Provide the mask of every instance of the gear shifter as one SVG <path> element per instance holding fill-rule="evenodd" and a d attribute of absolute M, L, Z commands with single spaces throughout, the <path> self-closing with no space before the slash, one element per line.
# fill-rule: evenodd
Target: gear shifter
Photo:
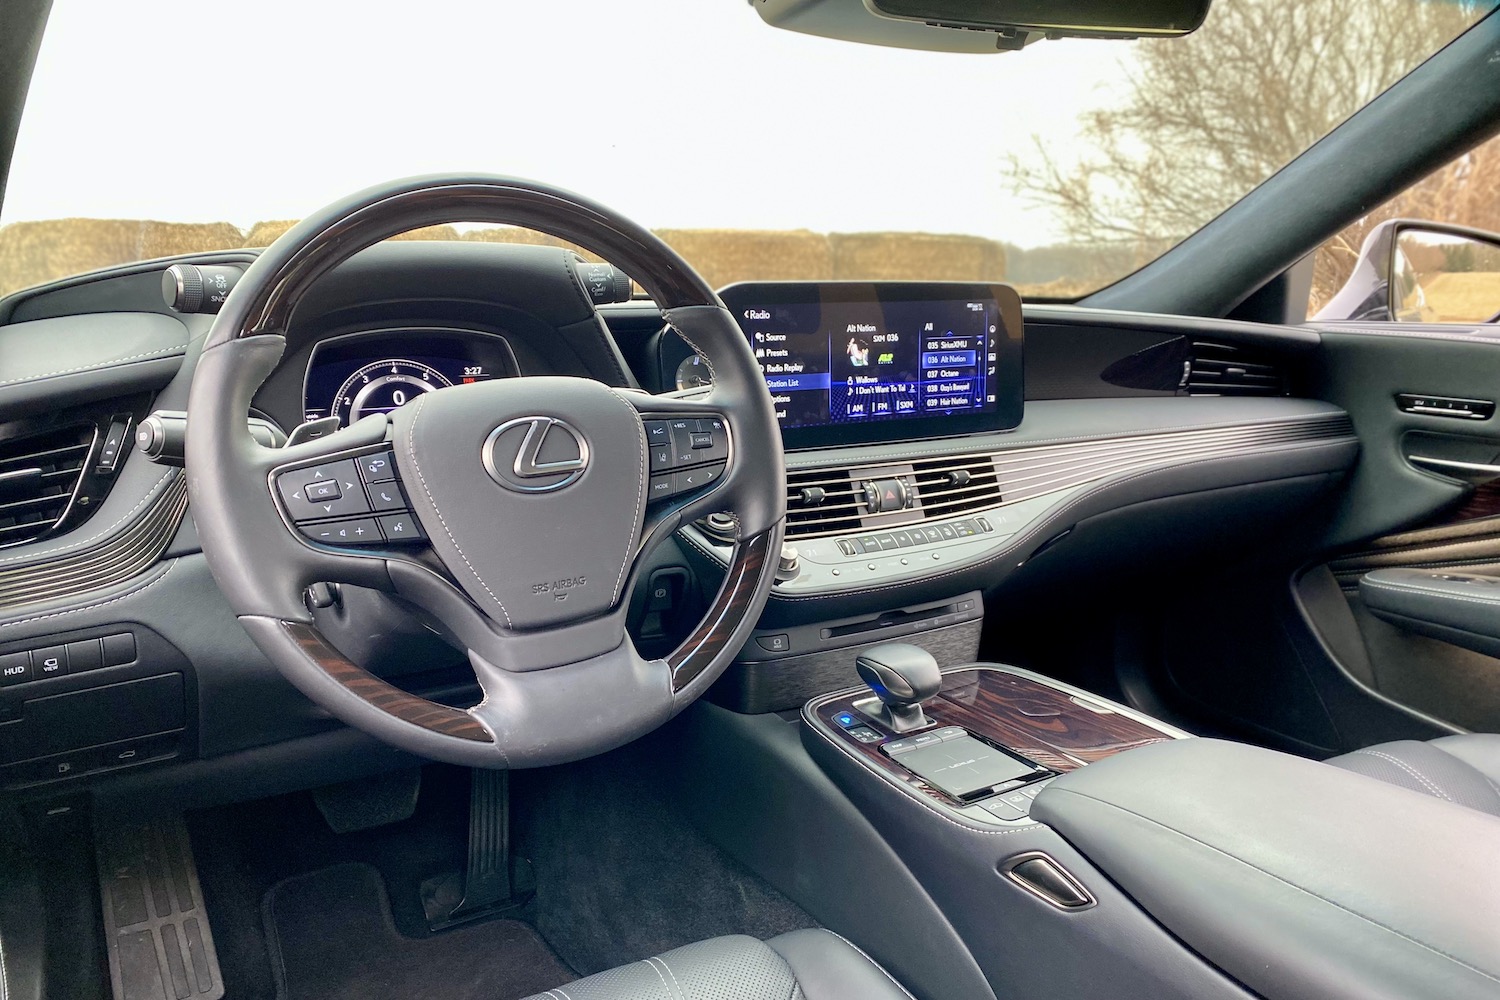
<path fill-rule="evenodd" d="M 901 643 L 887 643 L 869 648 L 856 657 L 856 669 L 861 679 L 873 690 L 882 705 L 875 716 L 895 733 L 903 733 L 935 724 L 922 712 L 921 703 L 938 693 L 942 680 L 937 662 L 929 652 L 917 646 Z"/>

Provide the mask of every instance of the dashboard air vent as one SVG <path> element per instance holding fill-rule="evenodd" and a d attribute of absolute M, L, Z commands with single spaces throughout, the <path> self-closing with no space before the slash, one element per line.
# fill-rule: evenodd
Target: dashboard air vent
<path fill-rule="evenodd" d="M 859 530 L 861 526 L 860 516 L 864 509 L 861 488 L 846 469 L 788 473 L 788 514 L 786 534 L 788 538 Z"/>
<path fill-rule="evenodd" d="M 1286 393 L 1284 378 L 1279 368 L 1243 348 L 1217 343 L 1200 341 L 1193 344 L 1183 387 L 1190 396 L 1280 396 Z"/>
<path fill-rule="evenodd" d="M 916 495 L 926 518 L 952 517 L 992 507 L 1001 502 L 1001 494 L 994 463 L 989 457 L 982 456 L 918 462 L 914 464 Z"/>
<path fill-rule="evenodd" d="M 995 463 L 989 456 L 968 456 L 921 461 L 915 464 L 792 472 L 788 476 L 787 538 L 804 538 L 876 530 L 937 518 L 957 517 L 996 506 L 1002 501 Z M 866 483 L 897 479 L 910 493 L 906 505 L 875 512 L 866 501 Z"/>
<path fill-rule="evenodd" d="M 96 432 L 94 424 L 81 424 L 12 438 L 0 442 L 0 547 L 36 540 L 48 534 L 66 518 L 75 500 Z"/>

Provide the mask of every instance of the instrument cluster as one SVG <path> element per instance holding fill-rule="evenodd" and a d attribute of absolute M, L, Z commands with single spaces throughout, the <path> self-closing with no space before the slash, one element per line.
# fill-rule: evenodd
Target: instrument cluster
<path fill-rule="evenodd" d="M 404 327 L 347 334 L 318 343 L 310 358 L 304 382 L 304 420 L 315 420 L 337 415 L 343 427 L 371 414 L 390 412 L 424 394 L 459 385 L 519 375 L 515 357 L 507 341 L 502 336 L 461 329 Z"/>

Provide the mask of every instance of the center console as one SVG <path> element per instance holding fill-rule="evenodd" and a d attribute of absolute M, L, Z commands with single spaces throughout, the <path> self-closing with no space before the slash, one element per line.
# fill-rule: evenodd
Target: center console
<path fill-rule="evenodd" d="M 826 694 L 811 700 L 803 711 L 806 723 L 885 780 L 918 794 L 944 812 L 976 823 L 1003 825 L 1028 821 L 1032 801 L 1056 776 L 1129 749 L 1187 736 L 1170 726 L 1031 672 L 1009 666 L 973 665 L 941 671 L 925 651 L 900 643 L 866 649 L 857 659 L 857 669 L 869 687 Z"/>

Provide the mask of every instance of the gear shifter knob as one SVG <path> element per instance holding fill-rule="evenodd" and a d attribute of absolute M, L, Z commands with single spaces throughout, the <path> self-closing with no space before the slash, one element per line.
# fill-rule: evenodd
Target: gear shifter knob
<path fill-rule="evenodd" d="M 921 703 L 938 693 L 942 680 L 937 662 L 929 652 L 917 646 L 901 643 L 887 643 L 870 648 L 857 656 L 856 669 L 860 677 L 874 692 L 883 705 L 880 717 L 894 732 L 906 732 L 932 724 L 922 711 Z"/>

